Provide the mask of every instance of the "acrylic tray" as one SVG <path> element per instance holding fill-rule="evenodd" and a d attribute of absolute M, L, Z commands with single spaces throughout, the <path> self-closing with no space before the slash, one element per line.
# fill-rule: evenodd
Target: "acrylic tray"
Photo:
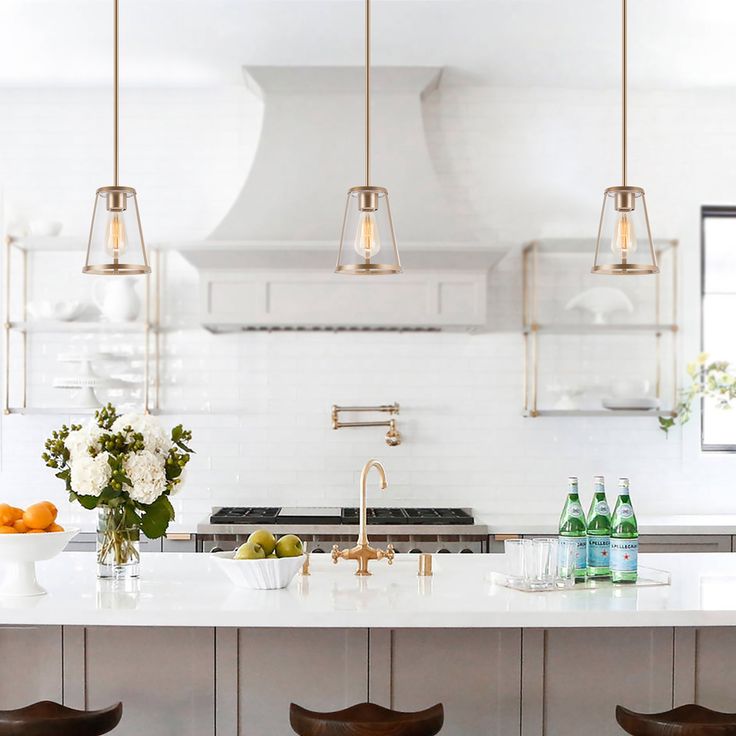
<path fill-rule="evenodd" d="M 583 583 L 577 583 L 573 585 L 562 585 L 560 580 L 553 582 L 548 588 L 532 587 L 530 583 L 522 583 L 516 584 L 507 580 L 507 574 L 503 572 L 491 572 L 489 576 L 491 583 L 518 591 L 533 593 L 544 593 L 578 591 L 580 590 L 619 589 L 638 587 L 647 587 L 666 586 L 671 584 L 671 573 L 662 570 L 641 566 L 638 570 L 638 578 L 635 583 L 619 584 L 614 585 L 610 579 L 587 580 Z"/>

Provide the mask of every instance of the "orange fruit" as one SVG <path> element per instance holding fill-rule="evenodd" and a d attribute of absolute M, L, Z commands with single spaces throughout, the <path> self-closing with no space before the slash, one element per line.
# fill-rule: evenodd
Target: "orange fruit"
<path fill-rule="evenodd" d="M 15 519 L 15 515 L 12 507 L 7 504 L 3 503 L 0 506 L 0 526 L 8 526 L 12 524 Z"/>
<path fill-rule="evenodd" d="M 14 517 L 13 521 L 16 521 L 22 519 L 24 511 L 20 508 L 11 506 L 10 509 Z"/>
<path fill-rule="evenodd" d="M 23 521 L 29 531 L 36 530 L 44 530 L 54 522 L 54 515 L 45 503 L 39 503 L 30 506 L 26 509 L 23 515 Z"/>
<path fill-rule="evenodd" d="M 29 529 L 27 532 L 27 534 L 40 534 L 45 533 L 45 530 L 41 529 Z"/>
<path fill-rule="evenodd" d="M 27 528 L 25 524 L 21 518 L 13 523 L 13 528 L 19 533 L 25 533 L 27 532 Z"/>
<path fill-rule="evenodd" d="M 4 525 L 0 525 L 0 534 L 17 534 L 18 532 L 11 526 Z"/>
<path fill-rule="evenodd" d="M 58 514 L 58 510 L 57 508 L 52 502 L 48 501 L 42 501 L 41 504 L 47 506 L 51 512 L 53 516 L 54 521 L 55 520 Z"/>
<path fill-rule="evenodd" d="M 52 523 L 52 524 L 44 530 L 47 532 L 63 532 L 64 528 L 56 523 Z"/>

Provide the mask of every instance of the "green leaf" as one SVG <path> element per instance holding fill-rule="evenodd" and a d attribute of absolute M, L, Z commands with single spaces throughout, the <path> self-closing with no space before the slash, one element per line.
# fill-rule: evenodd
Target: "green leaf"
<path fill-rule="evenodd" d="M 77 500 L 85 509 L 90 510 L 97 508 L 100 502 L 100 498 L 90 495 L 83 495 L 75 494 Z"/>
<path fill-rule="evenodd" d="M 163 495 L 146 507 L 141 520 L 142 529 L 146 536 L 152 539 L 160 538 L 165 534 L 170 522 L 174 517 L 174 510 L 167 496 Z"/>
<path fill-rule="evenodd" d="M 186 452 L 196 454 L 194 450 L 193 450 L 181 441 L 176 441 L 177 446 L 181 449 L 182 449 Z"/>

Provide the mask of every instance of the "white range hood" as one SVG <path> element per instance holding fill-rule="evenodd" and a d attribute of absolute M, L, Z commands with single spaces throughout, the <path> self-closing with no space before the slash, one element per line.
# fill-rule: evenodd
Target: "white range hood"
<path fill-rule="evenodd" d="M 485 282 L 487 272 L 506 252 L 474 240 L 467 223 L 454 218 L 434 170 L 426 140 L 421 100 L 436 89 L 442 76 L 440 68 L 382 67 L 373 69 L 372 126 L 372 183 L 388 188 L 404 273 L 395 277 L 352 277 L 333 274 L 347 189 L 363 183 L 363 69 L 356 67 L 248 67 L 243 70 L 247 86 L 264 100 L 262 132 L 252 168 L 232 208 L 206 242 L 181 246 L 182 255 L 200 270 L 202 279 L 202 323 L 210 329 L 297 327 L 417 328 L 480 327 L 485 321 Z M 286 278 L 291 288 L 277 288 Z M 424 306 L 417 310 L 417 298 Z"/>

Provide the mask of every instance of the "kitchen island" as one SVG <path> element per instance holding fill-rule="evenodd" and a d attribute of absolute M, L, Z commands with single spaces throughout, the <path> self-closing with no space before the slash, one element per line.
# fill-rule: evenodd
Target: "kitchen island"
<path fill-rule="evenodd" d="M 394 566 L 373 562 L 371 578 L 355 578 L 353 562 L 333 566 L 328 557 L 312 556 L 311 577 L 297 577 L 287 590 L 247 591 L 234 589 L 209 555 L 144 554 L 141 581 L 114 584 L 95 580 L 93 555 L 69 552 L 39 566 L 39 580 L 50 594 L 41 598 L 0 599 L 0 649 L 4 662 L 0 709 L 48 697 L 75 707 L 97 707 L 121 698 L 127 707 L 119 734 L 185 735 L 288 734 L 288 704 L 293 700 L 313 709 L 335 709 L 366 699 L 406 711 L 444 701 L 447 714 L 444 735 L 467 736 L 478 734 L 573 735 L 594 729 L 601 734 L 620 734 L 612 713 L 617 702 L 638 710 L 663 710 L 688 701 L 732 711 L 736 693 L 729 669 L 736 653 L 736 556 L 729 554 L 643 555 L 640 564 L 672 572 L 671 586 L 607 588 L 531 594 L 495 586 L 488 574 L 503 565 L 500 555 L 435 555 L 433 578 L 417 578 L 417 556 L 399 555 Z"/>

